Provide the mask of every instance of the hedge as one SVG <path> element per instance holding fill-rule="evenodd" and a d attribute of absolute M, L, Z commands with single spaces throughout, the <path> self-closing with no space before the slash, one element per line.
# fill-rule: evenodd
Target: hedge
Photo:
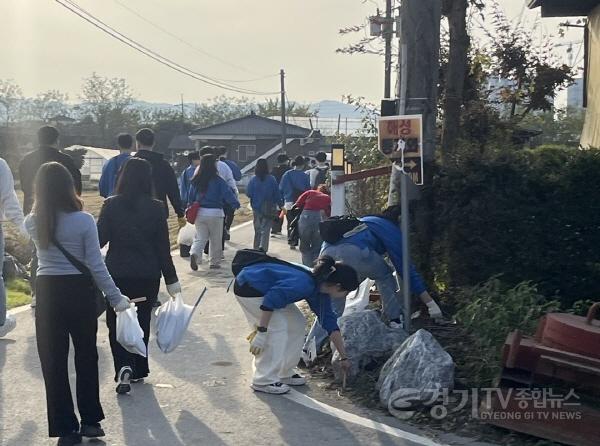
<path fill-rule="evenodd" d="M 430 186 L 426 188 L 423 199 L 415 206 L 416 214 L 423 216 L 425 207 L 434 211 L 429 225 L 415 225 L 413 248 L 422 269 L 444 287 L 471 286 L 484 281 L 494 275 L 501 274 L 503 282 L 515 285 L 525 280 L 537 284 L 539 291 L 547 297 L 557 297 L 566 309 L 579 299 L 600 297 L 600 151 L 567 149 L 547 147 L 532 150 L 508 151 L 487 154 L 471 153 L 442 170 L 436 168 Z"/>

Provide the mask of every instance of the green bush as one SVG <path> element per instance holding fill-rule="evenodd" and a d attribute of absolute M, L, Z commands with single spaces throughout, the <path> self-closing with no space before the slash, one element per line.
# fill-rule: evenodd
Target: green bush
<path fill-rule="evenodd" d="M 512 286 L 524 281 L 535 283 L 543 296 L 560 298 L 563 308 L 570 308 L 575 301 L 588 298 L 597 300 L 600 295 L 600 170 L 600 151 L 592 150 L 585 151 L 547 147 L 534 150 L 487 151 L 484 155 L 471 150 L 457 157 L 454 163 L 435 173 L 433 182 L 426 190 L 423 202 L 431 201 L 434 214 L 433 224 L 424 228 L 416 224 L 413 251 L 428 260 L 419 264 L 422 269 L 430 268 L 430 277 L 445 287 L 473 286 L 501 273 L 502 280 Z"/>
<path fill-rule="evenodd" d="M 27 281 L 20 279 L 10 280 L 7 284 L 6 282 L 7 296 L 7 305 L 8 309 L 14 308 L 20 306 L 25 305 L 31 302 L 31 289 L 29 284 Z"/>
<path fill-rule="evenodd" d="M 529 282 L 523 282 L 513 287 L 508 286 L 496 276 L 479 285 L 459 290 L 456 295 L 456 320 L 469 337 L 469 345 L 463 355 L 456 356 L 459 368 L 470 371 L 468 375 L 472 385 L 479 386 L 489 386 L 497 376 L 501 368 L 500 357 L 501 349 L 509 332 L 518 328 L 525 334 L 533 334 L 542 315 L 558 309 L 559 303 L 553 300 L 547 300 L 539 294 L 537 288 Z"/>

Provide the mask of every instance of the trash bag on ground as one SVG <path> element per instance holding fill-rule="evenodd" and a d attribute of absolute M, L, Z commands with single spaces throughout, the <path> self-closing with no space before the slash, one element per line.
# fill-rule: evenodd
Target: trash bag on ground
<path fill-rule="evenodd" d="M 351 367 L 346 377 L 351 380 L 370 365 L 377 359 L 387 358 L 401 345 L 408 336 L 406 332 L 399 328 L 392 329 L 382 322 L 380 313 L 374 310 L 361 310 L 342 317 L 337 321 L 345 344 L 346 352 L 351 361 Z M 332 362 L 335 376 L 339 381 L 343 378 L 339 362 L 339 351 L 333 353 Z"/>
<path fill-rule="evenodd" d="M 377 386 L 382 404 L 386 406 L 392 415 L 403 418 L 402 412 L 420 405 L 433 405 L 442 394 L 443 389 L 452 390 L 454 382 L 454 364 L 452 358 L 428 331 L 420 329 L 406 340 L 389 359 L 381 370 Z"/>
<path fill-rule="evenodd" d="M 159 307 L 155 312 L 156 318 L 156 341 L 158 346 L 162 352 L 167 353 L 172 352 L 180 343 L 186 331 L 192 316 L 200 301 L 206 291 L 205 287 L 195 305 L 186 305 L 181 294 L 177 294 L 174 299 L 170 299 Z"/>
<path fill-rule="evenodd" d="M 195 226 L 189 223 L 188 223 L 182 228 L 181 228 L 178 234 L 177 241 L 178 245 L 182 245 L 191 246 L 193 242 L 196 232 Z"/>
<path fill-rule="evenodd" d="M 360 285 L 358 289 L 354 291 L 350 292 L 346 298 L 345 308 L 342 316 L 346 316 L 348 315 L 365 309 L 369 305 L 370 290 L 374 283 L 374 280 L 366 278 Z"/>
<path fill-rule="evenodd" d="M 143 338 L 144 334 L 137 317 L 137 307 L 133 304 L 129 309 L 116 313 L 116 338 L 123 348 L 129 352 L 145 357 L 147 357 L 147 349 Z"/>

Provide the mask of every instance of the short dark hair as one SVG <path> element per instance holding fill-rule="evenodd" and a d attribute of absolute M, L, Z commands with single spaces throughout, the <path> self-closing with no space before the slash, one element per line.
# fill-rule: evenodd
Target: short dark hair
<path fill-rule="evenodd" d="M 53 145 L 57 142 L 59 137 L 59 133 L 57 129 L 53 126 L 43 126 L 38 130 L 37 135 L 39 144 L 43 146 Z"/>
<path fill-rule="evenodd" d="M 194 160 L 200 160 L 200 156 L 199 152 L 195 151 L 188 153 L 188 159 L 191 163 Z"/>
<path fill-rule="evenodd" d="M 327 160 L 327 156 L 326 153 L 321 151 L 316 154 L 315 159 L 319 162 L 324 162 Z"/>
<path fill-rule="evenodd" d="M 154 132 L 149 128 L 141 128 L 136 134 L 136 141 L 142 145 L 146 147 L 150 147 L 154 145 L 155 137 Z"/>
<path fill-rule="evenodd" d="M 203 146 L 200 150 L 200 156 L 209 155 L 213 155 L 214 153 L 214 148 L 211 146 Z"/>
<path fill-rule="evenodd" d="M 279 164 L 283 164 L 288 162 L 289 161 L 289 157 L 285 154 L 279 154 L 277 157 L 277 163 Z"/>
<path fill-rule="evenodd" d="M 304 166 L 306 162 L 304 157 L 300 155 L 296 156 L 292 164 L 295 166 Z"/>
<path fill-rule="evenodd" d="M 263 181 L 269 173 L 269 168 L 268 164 L 267 159 L 261 158 L 257 160 L 257 161 L 255 169 L 255 175 L 259 177 Z"/>
<path fill-rule="evenodd" d="M 117 136 L 117 144 L 119 148 L 126 149 L 131 149 L 133 145 L 133 139 L 131 135 L 126 133 L 122 133 Z"/>

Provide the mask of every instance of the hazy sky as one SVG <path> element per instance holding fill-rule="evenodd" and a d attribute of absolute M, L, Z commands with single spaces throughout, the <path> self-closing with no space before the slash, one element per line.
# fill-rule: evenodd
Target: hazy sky
<path fill-rule="evenodd" d="M 275 74 L 283 67 L 286 71 L 289 100 L 312 101 L 324 99 L 339 99 L 347 93 L 377 101 L 383 88 L 383 67 L 380 58 L 368 55 L 352 56 L 336 54 L 335 49 L 355 39 L 340 36 L 337 31 L 341 27 L 362 23 L 376 8 L 374 0 L 234 0 L 76 0 L 80 6 L 123 33 L 180 64 L 214 78 L 233 80 L 247 80 Z M 103 33 L 52 0 L 0 0 L 0 79 L 12 78 L 21 86 L 25 94 L 30 96 L 47 89 L 58 89 L 69 94 L 71 100 L 77 100 L 82 78 L 94 72 L 105 76 L 126 78 L 139 99 L 157 102 L 177 102 L 182 93 L 186 102 L 200 101 L 222 94 L 242 96 L 209 86 L 175 72 L 138 53 Z M 263 91 L 278 91 L 279 78 L 272 77 L 255 82 L 236 84 L 243 87 Z M 511 18 L 519 16 L 527 0 L 499 0 Z M 155 23 L 183 40 L 186 44 L 148 24 L 144 19 Z M 543 19 L 544 27 L 551 31 L 558 21 Z M 538 13 L 526 10 L 525 17 L 532 22 Z M 572 40 L 581 38 L 576 31 L 569 36 Z M 121 5 L 137 11 L 138 16 Z"/>

